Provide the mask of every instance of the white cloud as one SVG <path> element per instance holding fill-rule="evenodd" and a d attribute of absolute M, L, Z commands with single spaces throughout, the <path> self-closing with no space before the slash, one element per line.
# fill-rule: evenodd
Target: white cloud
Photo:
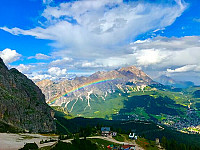
<path fill-rule="evenodd" d="M 21 64 L 15 67 L 15 68 L 21 72 L 26 74 L 27 73 L 36 66 L 31 65 L 27 65 Z"/>
<path fill-rule="evenodd" d="M 35 64 L 31 64 L 27 65 L 21 64 L 17 66 L 11 66 L 9 67 L 13 67 L 17 69 L 24 74 L 29 78 L 33 80 L 41 80 L 46 79 L 55 80 L 63 78 L 67 78 L 68 76 L 67 69 L 62 69 L 58 67 L 51 67 L 49 66 L 52 66 L 47 63 L 33 63 Z M 46 68 L 50 67 L 49 69 Z"/>
<path fill-rule="evenodd" d="M 196 65 L 186 65 L 184 66 L 183 66 L 179 68 L 173 69 L 175 70 L 171 69 L 167 69 L 167 72 L 172 73 L 188 72 L 191 71 L 199 72 L 200 70 L 200 66 Z"/>
<path fill-rule="evenodd" d="M 129 50 L 129 54 L 124 54 L 119 56 L 113 57 L 98 58 L 93 60 L 83 61 L 78 62 L 76 65 L 80 67 L 80 66 L 86 68 L 102 68 L 106 69 L 110 68 L 114 68 L 131 65 L 135 65 L 139 67 L 142 67 L 142 69 L 148 70 L 148 68 L 158 70 L 162 69 L 161 70 L 173 67 L 174 66 L 178 67 L 176 66 L 195 65 L 193 64 L 198 65 L 199 64 L 200 52 L 199 54 L 200 46 L 200 37 L 196 36 L 189 36 L 191 37 L 173 38 L 161 37 L 157 37 L 153 39 L 147 39 L 143 41 L 137 41 L 133 43 L 130 44 L 130 47 L 126 48 L 128 53 Z"/>
<path fill-rule="evenodd" d="M 200 48 L 200 37 L 196 36 L 185 36 L 187 37 L 177 38 L 157 37 L 153 39 L 149 39 L 142 42 L 136 42 L 131 44 L 131 46 L 134 52 L 137 61 L 137 65 L 144 66 L 153 66 L 157 68 L 163 68 L 175 66 L 180 66 L 199 64 L 199 60 L 200 54 L 199 52 Z"/>
<path fill-rule="evenodd" d="M 44 69 L 48 67 L 50 68 L 48 72 L 42 74 L 47 74 L 52 77 L 47 76 L 45 77 L 51 78 L 62 77 L 66 77 L 67 73 L 66 69 L 60 69 L 63 68 L 67 68 L 72 70 L 76 70 L 83 71 L 83 70 L 91 72 L 98 70 L 107 70 L 114 69 L 125 66 L 135 65 L 143 70 L 148 73 L 150 70 L 152 75 L 154 72 L 158 72 L 163 71 L 168 74 L 173 73 L 178 73 L 186 71 L 193 72 L 199 72 L 199 64 L 200 52 L 199 54 L 200 46 L 200 37 L 196 36 L 188 36 L 190 37 L 172 38 L 162 37 L 158 37 L 151 39 L 147 39 L 143 41 L 137 41 L 129 45 L 129 47 L 123 47 L 129 53 L 118 56 L 109 57 L 92 59 L 80 60 L 73 60 L 72 58 L 66 57 L 52 61 L 50 63 L 40 67 L 35 67 Z"/>
<path fill-rule="evenodd" d="M 97 59 L 93 62 L 86 62 L 82 64 L 82 67 L 88 67 L 101 68 L 105 68 L 109 69 L 108 68 L 112 69 L 120 67 L 129 65 L 133 65 L 135 63 L 135 59 L 133 54 L 126 54 L 128 55 L 124 55 L 117 57 L 110 57 L 101 59 Z"/>
<path fill-rule="evenodd" d="M 100 68 L 104 69 L 108 69 L 131 65 L 134 65 L 148 71 L 148 69 L 156 71 L 165 71 L 168 69 L 169 73 L 176 73 L 177 71 L 183 70 L 196 71 L 198 70 L 200 54 L 199 52 L 200 46 L 200 37 L 196 36 L 177 38 L 158 37 L 151 39 L 147 39 L 143 41 L 139 40 L 134 42 L 129 45 L 128 44 L 133 41 L 135 37 L 148 31 L 157 32 L 172 24 L 182 13 L 186 9 L 187 4 L 180 0 L 175 0 L 177 3 L 153 3 L 143 2 L 123 3 L 123 0 L 83 0 L 79 1 L 67 2 L 62 3 L 57 6 L 47 5 L 42 14 L 42 25 L 28 30 L 24 30 L 16 27 L 15 28 L 1 27 L 1 29 L 16 35 L 30 35 L 40 39 L 46 39 L 55 41 L 50 45 L 54 47 L 54 51 L 51 54 L 54 60 L 45 66 L 51 69 L 45 70 L 46 72 L 34 74 L 36 78 L 54 78 L 57 76 L 67 76 L 67 70 L 62 68 L 84 69 L 91 72 Z M 49 56 L 42 54 L 38 54 L 35 56 L 31 56 L 37 59 L 48 59 Z M 50 3 L 51 1 L 44 0 L 45 5 Z M 198 67 L 191 68 L 194 64 Z M 167 68 L 173 68 L 171 70 Z"/>
<path fill-rule="evenodd" d="M 72 61 L 74 59 L 67 57 L 63 57 L 65 58 L 55 60 L 50 63 L 51 66 L 63 66 L 68 63 Z"/>
<path fill-rule="evenodd" d="M 59 76 L 57 77 L 62 76 L 66 76 L 67 74 L 67 70 L 65 69 L 61 69 L 58 67 L 53 67 L 49 69 L 48 68 L 48 73 L 53 76 Z"/>
<path fill-rule="evenodd" d="M 8 64 L 18 60 L 18 58 L 19 60 L 22 55 L 16 52 L 16 50 L 12 50 L 8 48 L 7 48 L 2 51 L 0 51 L 0 56 L 4 61 L 7 65 Z"/>
<path fill-rule="evenodd" d="M 49 68 L 46 72 L 45 70 L 41 71 L 37 70 L 38 71 L 34 70 L 35 71 L 25 73 L 29 78 L 35 81 L 40 80 L 46 79 L 55 80 L 63 78 L 67 78 L 68 76 L 67 70 L 65 69 L 61 69 L 58 67 L 53 67 Z"/>
<path fill-rule="evenodd" d="M 15 35 L 23 34 L 24 35 L 30 35 L 40 39 L 46 39 L 56 41 L 51 45 L 57 48 L 57 52 L 53 53 L 63 57 L 66 56 L 79 59 L 86 58 L 92 58 L 96 57 L 100 58 L 109 57 L 115 57 L 127 53 L 121 46 L 132 40 L 138 35 L 146 32 L 150 30 L 161 29 L 172 24 L 176 18 L 180 16 L 186 7 L 186 4 L 176 0 L 177 3 L 169 5 L 165 3 L 161 4 L 155 3 L 141 2 L 123 3 L 123 0 L 84 0 L 79 1 L 62 3 L 60 5 L 52 7 L 51 6 L 47 6 L 42 15 L 47 21 L 42 22 L 43 26 L 34 28 L 29 30 L 25 30 L 17 28 L 10 29 L 6 27 L 0 28 Z"/>
<path fill-rule="evenodd" d="M 143 50 L 138 50 L 135 54 L 136 60 L 138 61 L 136 61 L 139 66 L 147 66 L 154 65 L 160 63 L 166 59 L 169 55 L 167 52 L 164 52 L 157 49 L 145 49 Z"/>
<path fill-rule="evenodd" d="M 89 72 L 93 72 L 97 70 L 106 70 L 115 69 L 119 67 L 127 66 L 132 65 L 136 65 L 137 67 L 141 67 L 142 70 L 155 76 L 155 71 L 156 74 L 163 73 L 171 74 L 175 75 L 177 73 L 179 74 L 185 72 L 200 72 L 200 67 L 199 63 L 200 53 L 199 54 L 200 46 L 200 36 L 185 36 L 187 37 L 176 38 L 158 37 L 151 39 L 147 39 L 143 41 L 137 41 L 129 45 L 129 47 L 123 47 L 130 53 L 117 56 L 109 57 L 92 59 L 84 60 L 73 60 L 67 57 L 66 58 L 58 59 L 45 66 L 50 68 L 48 72 L 42 74 L 48 74 L 47 78 L 66 77 L 67 75 L 67 71 L 60 68 L 69 68 L 73 70 L 85 71 Z"/>
<path fill-rule="evenodd" d="M 46 60 L 50 58 L 50 56 L 40 53 L 36 54 L 35 56 L 31 56 L 27 58 L 30 59 L 32 59 L 33 58 L 41 60 Z"/>
<path fill-rule="evenodd" d="M 53 77 L 51 75 L 47 74 L 40 74 L 36 72 L 31 73 L 33 74 L 26 74 L 28 77 L 29 78 L 33 80 L 39 80 L 50 79 Z"/>

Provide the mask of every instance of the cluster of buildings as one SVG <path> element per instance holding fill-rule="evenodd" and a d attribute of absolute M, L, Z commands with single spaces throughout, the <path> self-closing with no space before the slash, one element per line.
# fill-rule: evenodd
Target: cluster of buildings
<path fill-rule="evenodd" d="M 101 130 L 101 135 L 105 137 L 110 137 L 115 136 L 113 137 L 117 136 L 117 132 L 112 132 L 110 129 L 110 127 L 102 127 Z"/>
<path fill-rule="evenodd" d="M 192 133 L 198 133 L 200 132 L 195 128 L 199 126 L 197 125 L 200 125 L 200 119 L 197 115 L 195 110 L 193 110 L 189 109 L 185 118 L 181 118 L 180 116 L 173 116 L 167 115 L 165 120 L 164 118 L 160 123 L 177 129 L 178 130 L 183 131 L 187 130 L 187 132 Z M 196 132 L 197 130 L 198 132 Z M 188 130 L 189 129 L 191 130 Z"/>
<path fill-rule="evenodd" d="M 107 148 L 111 150 L 136 150 L 136 149 L 135 145 L 126 145 L 118 146 L 112 145 L 108 145 Z M 111 131 L 110 127 L 102 127 L 101 130 L 101 135 L 105 137 L 113 137 L 117 136 L 117 132 L 115 132 Z M 136 133 L 130 133 L 129 135 L 129 139 L 136 140 L 137 138 L 138 137 L 134 134 Z"/>
<path fill-rule="evenodd" d="M 107 148 L 111 150 L 136 150 L 136 147 L 133 145 L 126 145 L 120 146 L 108 145 Z"/>

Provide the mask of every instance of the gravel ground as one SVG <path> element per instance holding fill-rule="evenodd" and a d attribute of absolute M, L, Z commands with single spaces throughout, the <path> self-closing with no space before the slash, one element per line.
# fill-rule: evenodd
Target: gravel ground
<path fill-rule="evenodd" d="M 23 147 L 25 143 L 32 143 L 34 142 L 40 146 L 42 144 L 39 144 L 41 140 L 49 140 L 50 138 L 55 139 L 57 139 L 57 136 L 45 136 L 38 134 L 16 134 L 4 133 L 0 133 L 0 150 L 18 150 L 18 149 Z M 53 144 L 52 142 L 51 144 Z M 45 147 L 45 144 L 44 145 Z"/>

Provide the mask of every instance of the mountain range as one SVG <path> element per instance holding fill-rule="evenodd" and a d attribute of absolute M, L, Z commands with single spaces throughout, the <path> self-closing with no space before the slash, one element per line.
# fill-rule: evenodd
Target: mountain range
<path fill-rule="evenodd" d="M 59 106 L 64 105 L 67 107 L 67 104 L 71 101 L 75 99 L 81 99 L 86 98 L 88 102 L 88 107 L 89 105 L 90 95 L 94 94 L 94 95 L 102 97 L 102 99 L 105 99 L 109 92 L 110 93 L 115 93 L 115 91 L 120 89 L 121 90 L 125 93 L 129 91 L 129 88 L 134 87 L 136 87 L 135 91 L 136 90 L 144 89 L 147 85 L 156 84 L 149 76 L 142 71 L 138 69 L 134 66 L 130 66 L 130 67 L 123 68 L 106 72 L 104 71 L 99 71 L 93 74 L 88 77 L 80 76 L 82 77 L 77 77 L 72 80 L 66 80 L 59 82 L 55 82 L 48 80 L 43 80 L 35 83 L 40 87 L 40 88 L 45 95 L 47 103 L 51 105 Z"/>
<path fill-rule="evenodd" d="M 198 98 L 200 87 L 179 88 L 164 85 L 154 81 L 145 73 L 134 66 L 132 66 L 105 72 L 107 71 L 99 71 L 87 77 L 77 77 L 71 80 L 65 80 L 58 82 L 47 80 L 43 80 L 35 83 L 40 87 L 46 98 L 46 102 L 54 109 L 65 113 L 67 117 L 78 117 L 101 118 L 116 120 L 150 120 L 174 127 L 181 130 L 186 129 L 192 125 L 194 126 L 198 126 L 200 122 L 200 117 L 199 108 L 200 102 Z M 178 83 L 166 76 L 167 81 L 174 81 L 172 83 Z"/>

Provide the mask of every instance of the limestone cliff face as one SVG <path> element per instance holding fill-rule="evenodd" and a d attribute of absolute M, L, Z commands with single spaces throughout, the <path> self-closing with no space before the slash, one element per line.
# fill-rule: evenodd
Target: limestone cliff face
<path fill-rule="evenodd" d="M 8 70 L 8 69 L 3 62 L 1 58 L 0 59 L 0 121 L 24 130 L 26 130 L 30 132 L 50 132 L 55 131 L 54 114 L 53 110 L 47 105 L 45 101 L 45 97 L 42 93 L 40 89 L 29 79 L 24 75 L 17 70 L 16 69 L 12 69 Z"/>
<path fill-rule="evenodd" d="M 49 80 L 44 80 L 36 83 L 41 89 L 44 94 L 45 94 L 46 100 L 48 102 L 52 102 L 54 100 L 53 105 L 59 106 L 67 104 L 71 101 L 75 99 L 79 99 L 86 98 L 89 96 L 87 95 L 92 93 L 96 95 L 103 96 L 107 95 L 108 93 L 112 93 L 116 91 L 117 90 L 123 90 L 124 92 L 128 92 L 129 86 L 133 86 L 138 87 L 138 89 L 142 88 L 148 85 L 156 83 L 142 71 L 138 69 L 134 66 L 129 66 L 131 67 L 127 67 L 116 70 L 108 71 L 109 72 L 103 71 L 99 71 L 95 73 L 88 77 L 76 77 L 75 79 L 71 80 L 67 80 L 61 81 L 56 83 Z M 96 82 L 94 81 L 108 80 L 106 79 L 110 79 L 112 80 L 106 82 L 102 82 L 98 84 L 90 84 Z M 60 97 L 59 96 L 64 94 L 68 93 L 66 96 Z M 91 85 L 89 86 L 84 86 L 87 85 L 89 84 Z M 54 101 L 55 97 L 57 99 Z M 78 89 L 80 90 L 75 90 Z"/>

